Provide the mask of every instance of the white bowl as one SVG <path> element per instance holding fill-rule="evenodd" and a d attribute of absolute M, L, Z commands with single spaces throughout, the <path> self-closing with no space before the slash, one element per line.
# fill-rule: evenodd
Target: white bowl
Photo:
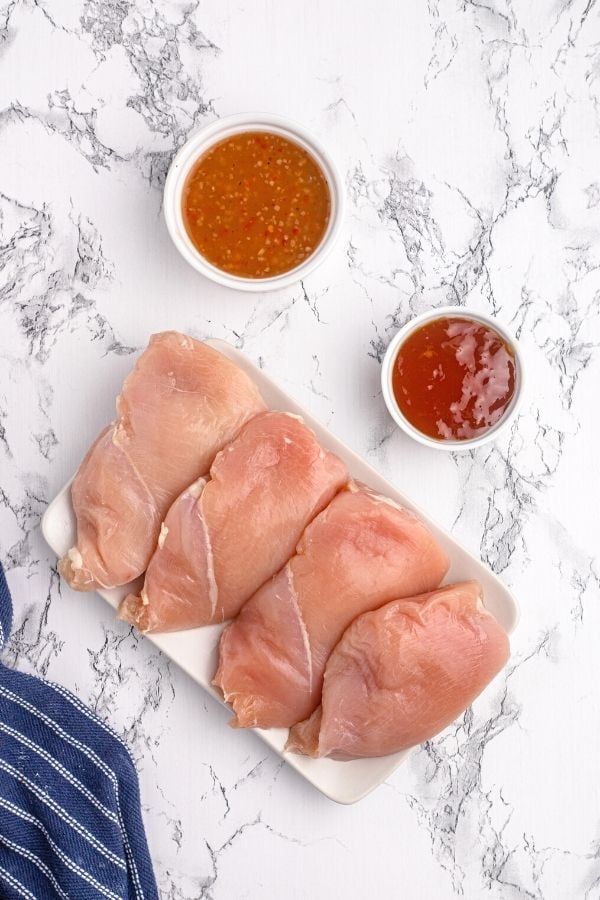
<path fill-rule="evenodd" d="M 180 149 L 171 163 L 164 189 L 164 213 L 169 233 L 176 247 L 187 262 L 208 278 L 220 284 L 243 291 L 258 292 L 284 288 L 301 280 L 321 264 L 331 251 L 340 234 L 345 208 L 345 193 L 342 177 L 334 161 L 319 141 L 301 125 L 283 117 L 261 113 L 244 113 L 219 119 L 196 132 Z M 195 162 L 213 145 L 226 138 L 247 131 L 263 131 L 280 135 L 297 143 L 312 156 L 323 172 L 331 194 L 331 210 L 327 229 L 320 243 L 310 257 L 293 269 L 274 277 L 262 278 L 251 278 L 232 275 L 211 264 L 194 246 L 184 225 L 182 209 L 182 194 L 186 179 Z"/>
<path fill-rule="evenodd" d="M 515 417 L 523 396 L 525 375 L 522 356 L 516 339 L 496 318 L 458 306 L 446 306 L 433 309 L 412 319 L 397 332 L 388 347 L 382 363 L 381 378 L 383 396 L 388 410 L 398 426 L 408 435 L 422 444 L 437 449 L 455 451 L 472 449 L 495 439 L 506 430 Z M 474 320 L 492 327 L 513 349 L 515 361 L 515 389 L 511 402 L 499 421 L 487 431 L 478 437 L 462 440 L 438 440 L 425 435 L 411 424 L 402 413 L 394 395 L 392 384 L 393 367 L 399 347 L 411 333 L 427 322 L 441 317 L 462 317 Z"/>

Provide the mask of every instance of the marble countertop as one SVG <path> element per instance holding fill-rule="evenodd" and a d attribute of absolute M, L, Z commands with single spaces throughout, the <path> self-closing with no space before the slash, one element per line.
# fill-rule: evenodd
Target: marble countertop
<path fill-rule="evenodd" d="M 600 756 L 598 511 L 600 500 L 597 457 L 600 315 L 600 17 L 596 0 L 398 3 L 339 0 L 272 3 L 267 0 L 4 0 L 0 7 L 0 551 L 17 604 L 8 662 L 71 687 L 125 736 L 138 760 L 145 818 L 162 897 L 168 900 L 379 898 L 600 898 Z M 415 752 L 387 783 L 355 807 L 338 807 L 314 791 L 252 735 L 227 731 L 227 714 L 146 641 L 129 632 L 98 596 L 77 595 L 61 583 L 38 526 L 43 509 L 75 469 L 94 434 L 111 418 L 119 385 L 151 332 L 169 327 L 230 340 L 262 365 L 281 385 L 484 560 L 514 592 L 523 608 L 510 665 L 457 724 Z M 343 241 L 320 270 L 290 290 L 267 295 L 239 295 L 208 283 L 184 263 L 169 241 L 161 214 L 161 189 L 171 156 L 193 129 L 221 115 L 255 109 L 290 115 L 314 131 L 337 157 L 347 182 L 348 212 Z M 518 334 L 528 363 L 527 395 L 514 429 L 495 445 L 455 455 L 425 449 L 399 434 L 386 413 L 378 385 L 380 359 L 392 334 L 413 314 L 449 302 L 491 312 Z"/>

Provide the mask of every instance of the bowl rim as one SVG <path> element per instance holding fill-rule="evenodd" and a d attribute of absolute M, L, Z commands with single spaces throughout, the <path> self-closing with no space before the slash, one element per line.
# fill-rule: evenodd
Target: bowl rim
<path fill-rule="evenodd" d="M 389 413 L 396 423 L 407 435 L 423 445 L 439 450 L 454 452 L 468 450 L 479 447 L 494 440 L 505 431 L 515 418 L 523 399 L 525 383 L 525 369 L 522 355 L 517 339 L 497 318 L 468 307 L 447 305 L 431 309 L 410 319 L 396 333 L 390 342 L 383 359 L 381 369 L 381 385 L 383 397 Z M 393 366 L 399 347 L 411 333 L 429 321 L 450 316 L 459 318 L 461 317 L 481 322 L 495 329 L 513 349 L 516 366 L 515 390 L 509 406 L 499 421 L 482 435 L 464 440 L 436 440 L 418 430 L 402 413 L 393 393 L 392 384 Z"/>
<path fill-rule="evenodd" d="M 242 291 L 261 292 L 280 289 L 299 282 L 318 267 L 331 252 L 340 235 L 344 219 L 346 202 L 343 178 L 335 160 L 318 139 L 301 124 L 287 117 L 269 113 L 246 112 L 220 118 L 196 130 L 175 154 L 168 171 L 163 192 L 163 212 L 170 237 L 182 256 L 191 266 L 216 283 Z M 207 261 L 193 244 L 184 226 L 181 201 L 184 185 L 191 168 L 201 155 L 218 142 L 230 136 L 252 130 L 265 131 L 281 135 L 297 143 L 310 154 L 324 174 L 330 191 L 331 209 L 328 225 L 319 244 L 308 258 L 293 269 L 278 275 L 265 278 L 250 278 L 227 273 Z"/>

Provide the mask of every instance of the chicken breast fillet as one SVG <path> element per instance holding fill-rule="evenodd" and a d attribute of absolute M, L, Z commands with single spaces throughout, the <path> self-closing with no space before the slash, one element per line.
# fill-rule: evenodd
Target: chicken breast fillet
<path fill-rule="evenodd" d="M 509 655 L 509 638 L 494 617 L 483 607 L 481 586 L 472 581 L 448 586 L 431 593 L 405 600 L 396 600 L 375 611 L 361 615 L 351 624 L 334 650 L 326 666 L 321 705 L 308 719 L 292 727 L 286 749 L 316 757 L 330 757 L 342 760 L 389 755 L 423 742 L 443 729 L 465 710 L 505 664 Z"/>
<path fill-rule="evenodd" d="M 71 495 L 77 522 L 77 542 L 59 563 L 60 572 L 72 587 L 81 590 L 112 587 L 129 582 L 144 571 L 155 547 L 161 523 L 169 507 L 178 494 L 197 477 L 207 472 L 217 452 L 236 435 L 246 421 L 266 408 L 255 386 L 242 370 L 221 354 L 204 344 L 177 332 L 164 332 L 152 336 L 148 346 L 125 381 L 117 402 L 117 420 L 100 434 L 83 461 L 72 484 Z"/>
<path fill-rule="evenodd" d="M 411 595 L 434 588 L 441 582 L 448 568 L 448 558 L 416 515 L 363 487 L 351 484 L 308 526 L 297 547 L 296 555 L 244 605 L 237 619 L 226 628 L 221 638 L 219 666 L 214 681 L 235 711 L 234 725 L 264 727 L 290 726 L 310 715 L 320 701 L 323 674 L 329 654 L 351 621 L 360 613 L 377 607 L 394 597 Z"/>
<path fill-rule="evenodd" d="M 218 454 L 211 468 L 209 482 L 196 482 L 178 498 L 168 512 L 155 552 L 149 563 L 141 596 L 128 595 L 122 602 L 119 617 L 133 623 L 143 632 L 161 632 L 187 629 L 222 621 L 236 615 L 245 601 L 291 557 L 305 527 L 323 509 L 348 479 L 346 467 L 335 455 L 322 449 L 312 431 L 296 416 L 282 412 L 267 412 L 256 416 L 245 425 L 237 437 Z"/>

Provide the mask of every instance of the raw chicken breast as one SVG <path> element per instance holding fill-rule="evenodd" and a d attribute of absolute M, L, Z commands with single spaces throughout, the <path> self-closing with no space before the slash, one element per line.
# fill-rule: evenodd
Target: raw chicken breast
<path fill-rule="evenodd" d="M 238 618 L 226 628 L 221 638 L 219 666 L 214 681 L 236 713 L 234 725 L 265 727 L 290 726 L 310 715 L 320 701 L 323 674 L 329 654 L 350 622 L 360 613 L 375 608 L 394 597 L 410 595 L 437 587 L 447 571 L 449 559 L 417 516 L 365 488 L 351 484 L 308 526 L 299 543 L 295 556 L 243 606 Z"/>
<path fill-rule="evenodd" d="M 143 632 L 160 632 L 186 629 L 223 621 L 236 615 L 245 601 L 291 557 L 305 527 L 329 502 L 349 478 L 345 466 L 335 455 L 322 449 L 312 431 L 296 416 L 281 412 L 267 412 L 255 417 L 243 427 L 239 435 L 217 455 L 210 472 L 210 482 L 196 482 L 178 498 L 168 512 L 155 553 L 150 561 L 140 598 L 130 595 L 122 602 L 119 617 L 133 623 Z"/>
<path fill-rule="evenodd" d="M 161 523 L 168 508 L 180 492 L 196 478 L 207 471 L 216 453 L 233 438 L 249 418 L 266 408 L 254 385 L 244 372 L 222 355 L 204 344 L 175 331 L 152 335 L 149 345 L 126 380 L 117 401 L 118 420 L 102 432 L 84 459 L 72 485 L 71 495 L 77 522 L 77 543 L 59 563 L 60 572 L 72 587 L 81 590 L 111 587 L 129 582 L 144 571 L 155 547 Z"/>
<path fill-rule="evenodd" d="M 443 729 L 462 713 L 506 663 L 509 653 L 508 637 L 494 617 L 483 607 L 481 587 L 477 582 L 471 581 L 442 588 L 432 593 L 406 600 L 396 600 L 375 611 L 360 616 L 350 625 L 329 659 L 325 672 L 321 706 L 305 721 L 292 728 L 286 749 L 317 757 L 327 756 L 344 760 L 388 755 L 423 742 Z"/>

